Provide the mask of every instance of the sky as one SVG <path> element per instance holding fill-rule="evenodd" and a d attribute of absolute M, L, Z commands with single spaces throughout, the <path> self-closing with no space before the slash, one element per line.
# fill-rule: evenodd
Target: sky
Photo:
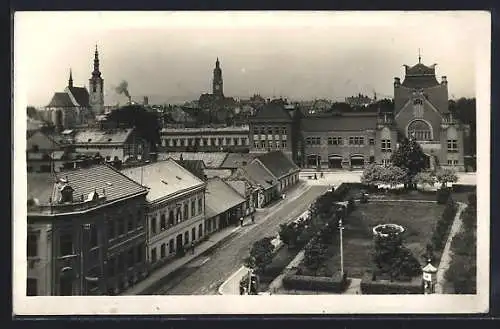
<path fill-rule="evenodd" d="M 48 104 L 54 92 L 63 91 L 67 84 L 70 67 L 73 73 L 74 85 L 87 87 L 92 72 L 94 51 L 97 43 L 100 56 L 100 69 L 104 80 L 106 105 L 123 104 L 128 100 L 114 89 L 123 80 L 127 81 L 132 99 L 139 102 L 148 95 L 151 103 L 179 102 L 198 99 L 201 93 L 211 92 L 213 69 L 218 56 L 223 74 L 225 95 L 237 98 L 246 98 L 258 93 L 265 97 L 281 96 L 293 100 L 327 99 L 341 101 L 346 97 L 361 93 L 371 96 L 376 92 L 379 97 L 392 97 L 394 77 L 404 77 L 403 64 L 412 65 L 417 64 L 419 48 L 423 63 L 427 65 L 437 64 L 436 71 L 439 82 L 441 76 L 447 76 L 450 98 L 473 97 L 476 92 L 476 66 L 478 59 L 478 43 L 490 28 L 489 15 L 484 12 L 229 12 L 17 12 L 14 19 L 15 81 L 21 81 L 26 93 L 27 104 L 43 107 Z"/>

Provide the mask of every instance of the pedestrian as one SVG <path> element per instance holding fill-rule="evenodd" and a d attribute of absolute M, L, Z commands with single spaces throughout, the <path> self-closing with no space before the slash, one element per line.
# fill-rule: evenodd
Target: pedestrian
<path fill-rule="evenodd" d="M 244 221 L 243 217 L 240 217 L 240 226 L 243 227 L 243 221 Z"/>
<path fill-rule="evenodd" d="M 255 217 L 253 213 L 251 216 L 251 220 L 253 224 L 255 221 Z"/>
<path fill-rule="evenodd" d="M 320 177 L 323 178 L 324 176 L 323 172 L 321 172 Z"/>
<path fill-rule="evenodd" d="M 194 240 L 191 244 L 192 255 L 193 254 L 195 253 L 195 245 Z"/>

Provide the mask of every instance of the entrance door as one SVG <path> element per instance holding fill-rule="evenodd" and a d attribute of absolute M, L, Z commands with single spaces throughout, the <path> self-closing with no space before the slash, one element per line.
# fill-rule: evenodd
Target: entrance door
<path fill-rule="evenodd" d="M 432 169 L 431 166 L 431 158 L 430 158 L 431 156 L 427 154 L 424 154 L 424 168 L 427 169 Z"/>
<path fill-rule="evenodd" d="M 180 235 L 177 235 L 176 240 L 176 250 L 178 254 L 182 249 L 183 251 L 183 239 L 182 234 L 178 234 Z"/>
<path fill-rule="evenodd" d="M 364 157 L 359 155 L 355 155 L 351 157 L 351 167 L 354 169 L 360 169 L 364 168 Z"/>
<path fill-rule="evenodd" d="M 342 167 L 342 157 L 338 155 L 330 155 L 328 158 L 328 167 L 330 168 L 341 169 Z"/>

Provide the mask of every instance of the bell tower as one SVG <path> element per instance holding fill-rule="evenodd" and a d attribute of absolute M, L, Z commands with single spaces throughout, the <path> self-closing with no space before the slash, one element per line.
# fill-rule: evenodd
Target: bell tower
<path fill-rule="evenodd" d="M 223 84 L 222 71 L 221 71 L 219 59 L 217 57 L 215 68 L 213 72 L 213 94 L 216 96 L 220 97 L 224 97 L 223 90 Z"/>
<path fill-rule="evenodd" d="M 103 80 L 101 76 L 101 73 L 99 69 L 99 57 L 98 50 L 96 45 L 94 57 L 94 67 L 91 78 L 89 80 L 89 103 L 92 110 L 95 115 L 102 114 L 104 113 L 104 109 Z"/>

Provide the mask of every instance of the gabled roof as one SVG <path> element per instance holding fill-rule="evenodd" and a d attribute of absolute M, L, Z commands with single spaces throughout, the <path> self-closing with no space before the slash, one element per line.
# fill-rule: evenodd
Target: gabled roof
<path fill-rule="evenodd" d="M 232 169 L 240 167 L 245 165 L 249 163 L 254 159 L 256 155 L 251 153 L 228 153 L 227 156 L 221 166 L 221 168 L 228 168 Z"/>
<path fill-rule="evenodd" d="M 267 169 L 278 179 L 284 176 L 300 170 L 298 166 L 289 159 L 283 152 L 279 151 L 270 152 L 257 156 L 256 160 L 260 161 L 264 166 Z"/>
<path fill-rule="evenodd" d="M 283 104 L 276 102 L 270 102 L 261 107 L 257 112 L 253 119 L 262 120 L 273 119 L 291 121 L 292 119 L 289 113 L 285 108 Z"/>
<path fill-rule="evenodd" d="M 48 204 L 49 200 L 53 196 L 54 184 L 61 178 L 67 179 L 69 186 L 74 189 L 73 196 L 74 200 L 80 200 L 81 196 L 85 198 L 92 192 L 96 191 L 100 195 L 106 195 L 106 202 L 111 202 L 116 200 L 134 196 L 143 193 L 147 193 L 146 189 L 108 165 L 95 165 L 90 167 L 73 170 L 63 171 L 54 175 L 49 173 L 28 173 L 27 182 L 28 199 L 37 198 L 41 204 Z"/>
<path fill-rule="evenodd" d="M 204 181 L 205 178 L 204 173 L 205 165 L 203 161 L 204 160 L 186 160 L 182 159 L 184 160 L 177 160 L 177 163 L 197 177 Z"/>
<path fill-rule="evenodd" d="M 65 92 L 56 92 L 47 106 L 48 107 L 74 107 L 75 105 L 72 101 L 69 95 Z"/>
<path fill-rule="evenodd" d="M 436 81 L 435 71 L 435 65 L 427 66 L 421 63 L 419 63 L 411 67 L 405 64 L 405 78 L 402 85 L 409 88 L 426 88 L 436 86 L 440 84 Z"/>
<path fill-rule="evenodd" d="M 308 132 L 343 131 L 362 131 L 376 128 L 377 120 L 377 113 L 370 113 L 372 114 L 358 115 L 354 116 L 346 115 L 329 115 L 307 116 L 301 119 L 301 130 Z"/>
<path fill-rule="evenodd" d="M 75 87 L 71 86 L 73 87 L 68 87 L 68 89 L 71 93 L 79 105 L 79 106 L 83 107 L 87 107 L 90 105 L 89 102 L 89 94 L 86 88 L 84 87 Z"/>
<path fill-rule="evenodd" d="M 139 184 L 141 184 L 142 180 L 142 185 L 148 188 L 149 192 L 147 196 L 148 201 L 153 202 L 161 198 L 175 195 L 180 192 L 199 187 L 204 185 L 204 182 L 172 159 L 167 159 L 167 160 L 155 162 L 151 164 L 139 167 L 125 169 L 120 171 L 125 175 Z"/>
<path fill-rule="evenodd" d="M 221 179 L 219 178 L 214 178 L 209 180 L 208 180 L 207 184 L 205 197 L 206 213 L 205 212 L 206 218 L 211 218 L 220 214 L 236 206 L 245 202 L 245 199 L 235 190 Z"/>
<path fill-rule="evenodd" d="M 255 185 L 259 185 L 265 189 L 267 189 L 271 187 L 277 183 L 276 178 L 258 161 L 252 161 L 252 162 L 241 168 L 247 178 Z"/>
<path fill-rule="evenodd" d="M 74 140 L 76 144 L 121 144 L 125 143 L 131 134 L 135 130 L 132 128 L 125 128 L 123 129 L 110 129 L 106 130 L 90 129 L 78 131 L 75 135 Z"/>

